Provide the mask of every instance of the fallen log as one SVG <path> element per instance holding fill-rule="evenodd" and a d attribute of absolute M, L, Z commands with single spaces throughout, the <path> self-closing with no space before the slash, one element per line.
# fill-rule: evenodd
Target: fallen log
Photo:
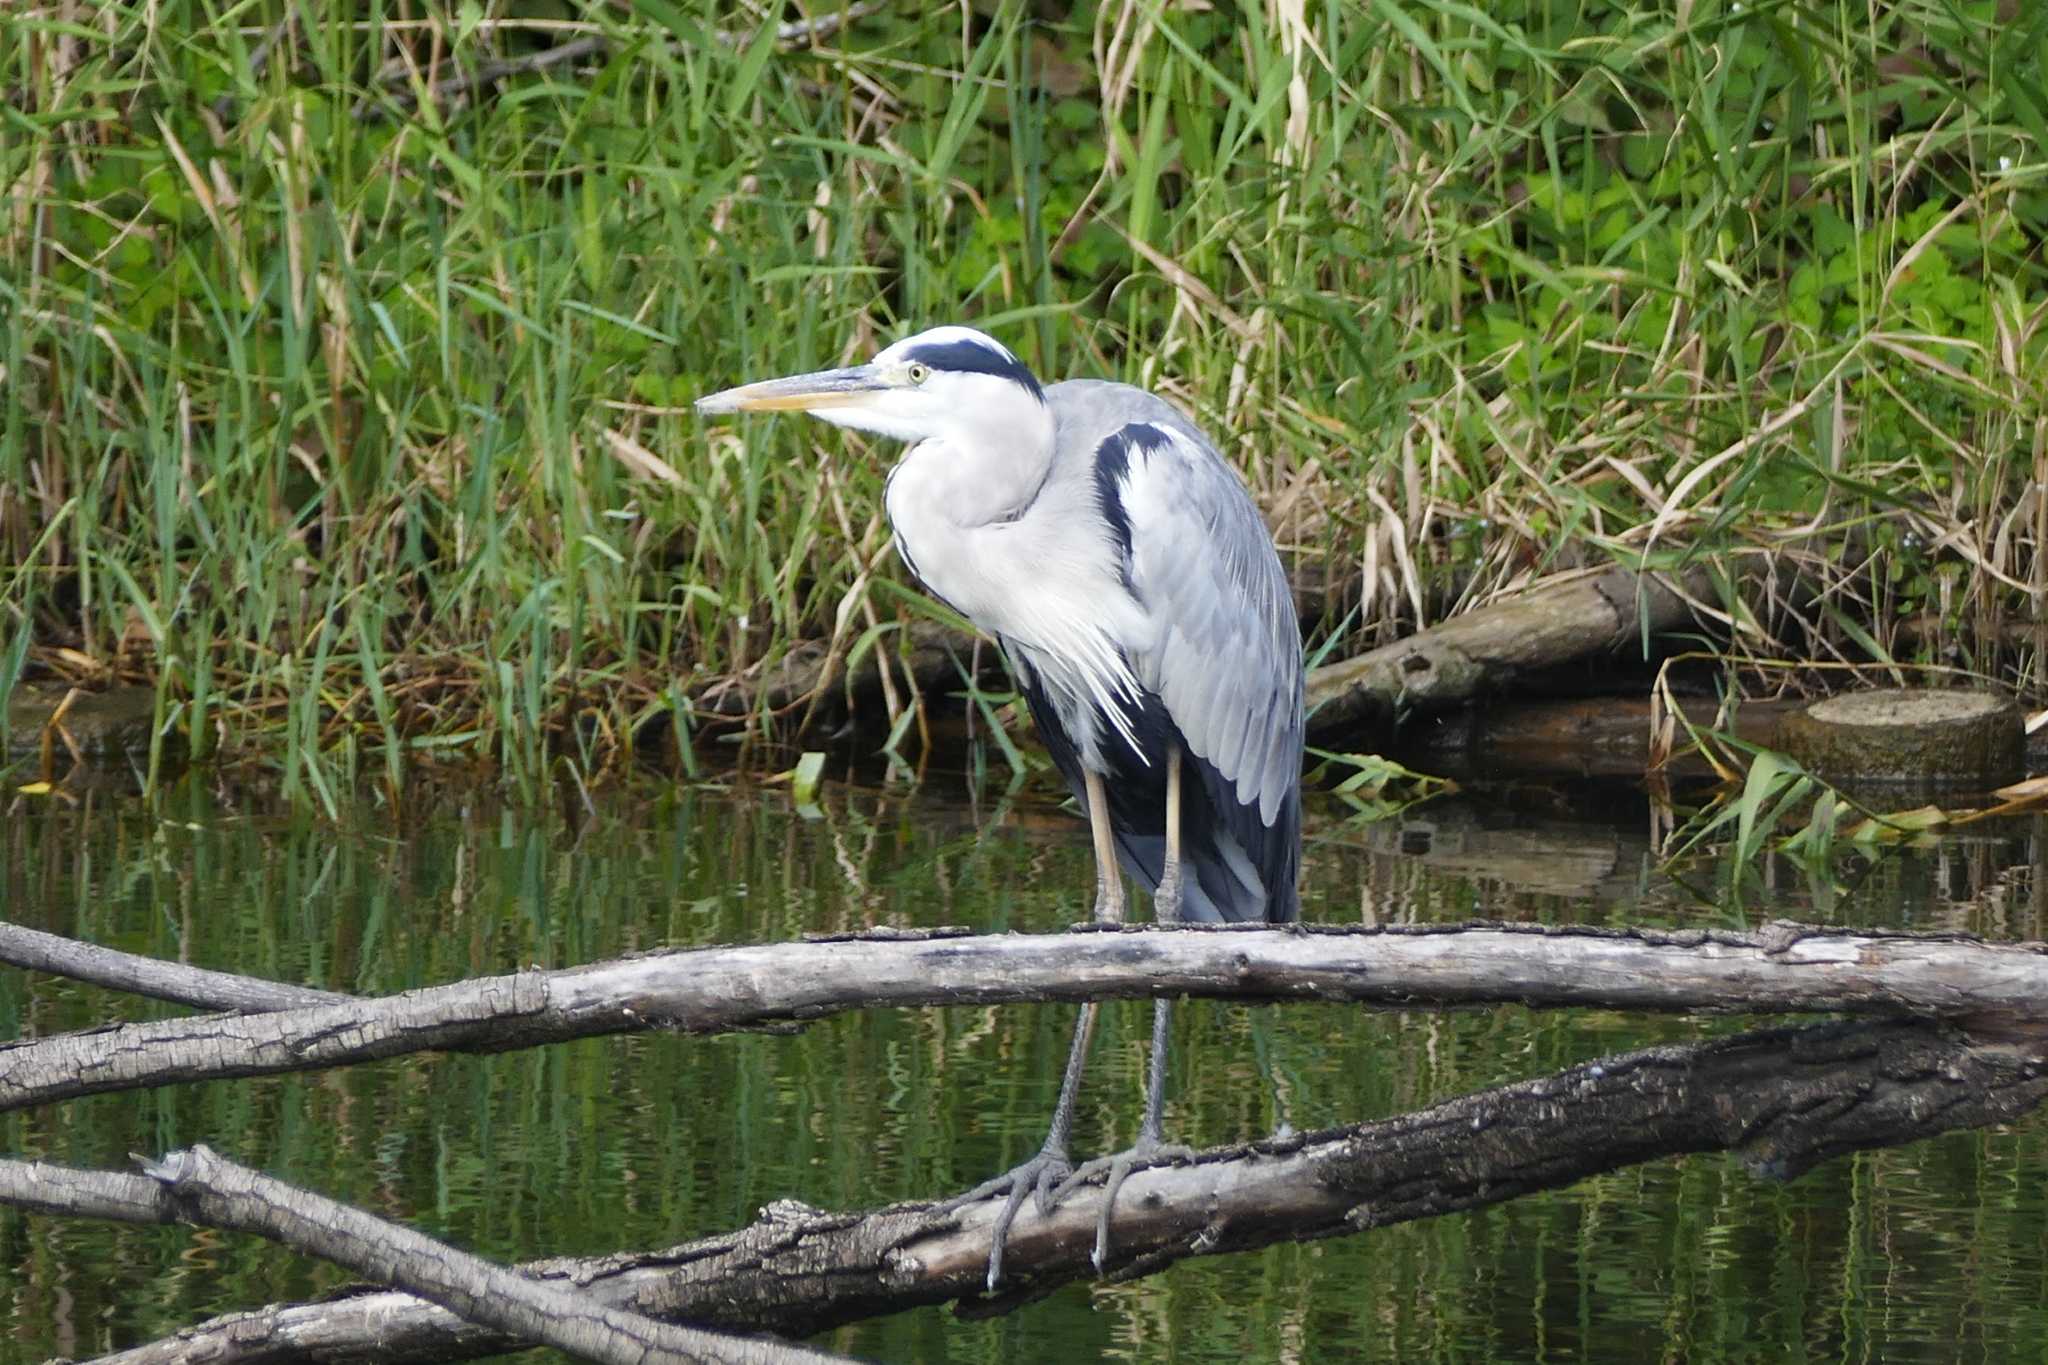
<path fill-rule="evenodd" d="M 1522 594 L 1475 609 L 1363 654 L 1311 670 L 1305 682 L 1310 742 L 1389 723 L 1397 713 L 1443 711 L 1513 682 L 1522 674 L 1625 648 L 1644 637 L 1684 628 L 1695 619 L 1686 597 L 1712 591 L 1714 576 L 1703 566 L 1672 582 L 1670 575 L 1640 573 L 1618 567 L 1544 583 Z M 880 690 L 880 650 L 870 650 L 850 673 L 835 650 L 814 641 L 797 645 L 774 661 L 713 683 L 693 698 L 698 713 L 710 718 L 790 711 L 818 700 L 828 703 L 812 718 L 834 725 L 852 711 L 850 699 Z M 911 622 L 902 641 L 891 644 L 890 665 L 901 670 L 921 693 L 945 692 L 960 685 L 963 661 L 972 657 L 976 636 L 930 621 Z M 996 684 L 1003 670 L 999 650 L 984 649 L 981 680 Z"/>
<path fill-rule="evenodd" d="M 1868 1021 L 1764 1030 L 1690 1046 L 1649 1048 L 1599 1059 L 1544 1078 L 1492 1088 L 1396 1118 L 1200 1154 L 1191 1161 L 1138 1170 L 1124 1187 L 1115 1212 L 1112 1273 L 1122 1279 L 1148 1274 L 1185 1258 L 1343 1235 L 1492 1204 L 1671 1155 L 1729 1150 L 1764 1178 L 1790 1179 L 1842 1153 L 2016 1119 L 2048 1099 L 2048 1039 L 2037 1025 L 1985 1038 L 1927 1021 Z M 591 1302 L 720 1330 L 802 1336 L 864 1318 L 957 1299 L 974 1315 L 1007 1310 L 1066 1283 L 1088 1278 L 1101 1187 L 1081 1186 L 1044 1218 L 1025 1205 L 1005 1253 L 1010 1278 L 994 1298 L 982 1297 L 994 1201 L 944 1215 L 921 1203 L 839 1215 L 782 1200 L 742 1230 L 651 1253 L 533 1262 L 522 1273 L 572 1286 Z M 233 1314 L 105 1359 L 111 1365 L 260 1365 L 313 1359 L 421 1362 L 504 1352 L 518 1343 L 411 1296 L 383 1291 Z M 10 1165 L 0 1162 L 0 1198 L 14 1202 Z"/>
<path fill-rule="evenodd" d="M 697 693 L 691 704 L 701 718 L 737 719 L 768 712 L 805 714 L 828 729 L 846 719 L 858 698 L 881 694 L 885 666 L 906 677 L 917 694 L 946 693 L 962 686 L 965 663 L 974 657 L 977 636 L 919 619 L 864 653 L 859 662 L 849 670 L 841 651 L 817 640 L 798 643 L 771 662 L 765 661 L 739 675 L 718 679 Z M 992 682 L 1002 674 L 999 652 L 992 648 L 982 650 L 982 675 Z"/>
<path fill-rule="evenodd" d="M 111 1091 L 348 1065 L 423 1051 L 506 1050 L 591 1036 L 662 1029 L 708 1033 L 788 1025 L 854 1009 L 1191 996 L 1250 1001 L 1316 1001 L 1403 1007 L 1513 1003 L 1649 1010 L 1780 1013 L 1814 1011 L 2034 1020 L 2048 1016 L 2048 945 L 1994 945 L 1959 935 L 1837 930 L 1776 923 L 1755 934 L 1531 925 L 1121 928 L 1052 935 L 891 934 L 659 953 L 576 968 L 483 978 L 386 997 L 258 1014 L 219 1014 L 151 1021 L 0 1047 L 0 1111 Z"/>
<path fill-rule="evenodd" d="M 1680 575 L 1636 572 L 1616 565 L 1596 573 L 1546 583 L 1527 592 L 1467 612 L 1367 653 L 1313 670 L 1306 681 L 1311 737 L 1364 729 L 1369 732 L 1387 728 L 1397 715 L 1445 710 L 1511 684 L 1528 672 L 1606 655 L 1693 623 L 1692 601 L 1713 591 L 1714 574 L 1704 565 Z"/>
<path fill-rule="evenodd" d="M 1371 651 L 1311 670 L 1306 678 L 1307 730 L 1311 743 L 1333 743 L 1339 736 L 1386 732 L 1398 715 L 1444 712 L 1533 673 L 1639 646 L 1644 638 L 1688 628 L 1698 621 L 1693 603 L 1716 592 L 1716 568 L 1702 564 L 1679 574 L 1639 572 L 1619 566 L 1547 580 L 1522 593 L 1473 609 Z M 815 642 L 796 646 L 773 662 L 705 687 L 693 701 L 698 712 L 710 718 L 786 711 L 821 700 L 833 702 L 811 718 L 837 724 L 853 709 L 836 703 L 880 688 L 878 651 L 869 651 L 859 668 L 848 675 L 837 652 Z M 891 658 L 921 692 L 944 692 L 958 685 L 977 637 L 933 622 L 913 622 Z M 993 682 L 1002 669 L 998 650 L 982 650 L 983 679 Z"/>

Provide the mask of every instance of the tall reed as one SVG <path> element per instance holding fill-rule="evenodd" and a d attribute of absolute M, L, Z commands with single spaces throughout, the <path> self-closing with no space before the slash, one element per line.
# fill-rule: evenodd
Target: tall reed
<path fill-rule="evenodd" d="M 1769 611 L 1724 601 L 1742 650 L 1883 662 L 1933 655 L 2034 687 L 2040 650 L 2026 631 L 2048 581 L 2048 409 L 2043 409 L 2048 21 L 2039 7 L 1919 0 L 1873 8 L 1803 3 L 1382 0 L 1205 7 L 1146 3 L 888 9 L 794 31 L 690 0 L 567 7 L 553 19 L 507 4 L 59 3 L 4 15 L 0 240 L 0 693 L 24 673 L 147 679 L 196 750 L 266 755 L 289 788 L 317 804 L 366 775 L 395 783 L 419 753 L 482 755 L 527 787 L 558 757 L 591 777 L 650 716 L 682 716 L 706 681 L 773 662 L 802 640 L 874 638 L 926 608 L 893 583 L 877 492 L 888 452 L 793 421 L 704 430 L 687 401 L 711 386 L 856 357 L 913 325 L 972 319 L 1049 373 L 1110 375 L 1162 388 L 1219 435 L 1329 609 L 1314 629 L 1367 645 L 1576 563 L 1764 555 L 1811 578 Z"/>

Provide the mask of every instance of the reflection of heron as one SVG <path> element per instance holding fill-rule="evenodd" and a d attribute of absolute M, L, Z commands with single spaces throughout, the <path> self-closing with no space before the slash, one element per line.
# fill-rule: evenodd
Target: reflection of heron
<path fill-rule="evenodd" d="M 1271 541 L 1246 490 L 1199 430 L 1161 398 L 1122 384 L 1072 380 L 1045 388 L 1006 348 L 976 330 L 946 325 L 897 342 L 865 365 L 749 384 L 698 400 L 700 413 L 793 410 L 914 444 L 887 480 L 886 505 L 905 562 L 930 590 L 1001 642 L 1054 760 L 1088 813 L 1097 861 L 1096 919 L 1118 923 L 1125 912 L 1118 863 L 1153 891 L 1158 921 L 1289 921 L 1296 917 L 1302 741 L 1302 651 L 1289 587 Z M 960 1201 L 1008 1193 L 995 1230 L 988 1282 L 999 1281 L 1004 1240 L 1018 1207 L 1033 1189 L 1042 1215 L 1075 1177 L 1066 1146 L 1097 1006 L 1083 1005 L 1050 1133 L 1040 1154 Z M 1146 1112 L 1136 1146 L 1108 1162 L 1110 1173 L 1095 1255 L 1102 1264 L 1115 1193 L 1134 1162 L 1159 1155 L 1168 1001 L 1157 1002 Z"/>

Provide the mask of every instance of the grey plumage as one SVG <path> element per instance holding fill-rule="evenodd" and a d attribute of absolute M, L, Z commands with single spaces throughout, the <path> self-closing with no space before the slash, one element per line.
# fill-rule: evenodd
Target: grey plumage
<path fill-rule="evenodd" d="M 1164 399 L 1127 385 L 1081 380 L 1042 386 L 1006 348 L 971 328 L 939 327 L 893 344 L 867 365 L 745 386 L 699 401 L 703 412 L 792 409 L 914 443 L 889 475 L 886 505 L 905 562 L 929 589 L 1002 643 L 1056 763 L 1081 798 L 1090 771 L 1104 778 L 1119 861 L 1150 890 L 1159 887 L 1163 869 L 1166 755 L 1181 743 L 1197 781 L 1184 784 L 1184 854 L 1193 871 L 1181 912 L 1192 919 L 1280 921 L 1296 916 L 1303 669 L 1291 594 L 1269 536 L 1243 484 L 1200 430 Z"/>
<path fill-rule="evenodd" d="M 1043 391 L 1054 420 L 1053 459 L 1036 505 L 1066 512 L 1068 486 L 1093 490 L 1103 524 L 1121 561 L 1115 588 L 1133 595 L 1150 626 L 1138 639 L 1119 640 L 1143 695 L 1121 699 L 1135 741 L 1122 752 L 1101 740 L 1113 726 L 1078 697 L 1049 696 L 1033 663 L 1038 651 L 1006 643 L 1056 762 L 1079 798 L 1084 748 L 1107 776 L 1120 862 L 1150 890 L 1159 886 L 1163 853 L 1165 743 L 1183 740 L 1202 780 L 1186 793 L 1192 837 L 1185 852 L 1195 871 L 1183 904 L 1183 918 L 1208 921 L 1290 920 L 1296 917 L 1302 712 L 1302 657 L 1291 593 L 1258 512 L 1235 474 L 1199 430 L 1166 401 L 1128 385 L 1080 380 L 1053 384 Z"/>
<path fill-rule="evenodd" d="M 1045 387 L 995 340 L 965 327 L 938 327 L 889 346 L 867 365 L 745 385 L 698 401 L 699 411 L 794 410 L 913 443 L 890 474 L 884 501 L 904 560 L 929 589 L 1001 642 L 1052 757 L 1088 813 L 1097 853 L 1097 920 L 1120 920 L 1124 893 L 1111 858 L 1152 891 L 1159 919 L 1280 922 L 1296 918 L 1303 685 L 1299 635 L 1290 592 L 1271 541 L 1244 486 L 1201 432 L 1163 399 L 1125 385 L 1076 380 Z M 1083 1005 L 1051 1129 L 1040 1154 L 962 1197 L 1006 1196 L 993 1229 L 988 1284 L 998 1284 L 1009 1223 L 1031 1189 L 1048 1211 L 1056 1182 L 1074 1173 L 1066 1145 L 1097 1006 Z M 1158 1000 L 1145 1115 L 1135 1147 L 1108 1161 L 1095 1261 L 1104 1265 L 1117 1189 L 1136 1162 L 1160 1150 L 1169 1001 Z"/>

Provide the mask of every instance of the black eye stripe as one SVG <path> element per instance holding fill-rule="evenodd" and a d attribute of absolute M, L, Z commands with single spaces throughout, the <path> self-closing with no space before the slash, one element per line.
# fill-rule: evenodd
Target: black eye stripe
<path fill-rule="evenodd" d="M 1042 388 L 1027 367 L 1013 357 L 972 341 L 921 344 L 906 355 L 904 360 L 916 364 L 923 364 L 935 371 L 982 373 L 1010 379 L 1042 399 Z"/>

